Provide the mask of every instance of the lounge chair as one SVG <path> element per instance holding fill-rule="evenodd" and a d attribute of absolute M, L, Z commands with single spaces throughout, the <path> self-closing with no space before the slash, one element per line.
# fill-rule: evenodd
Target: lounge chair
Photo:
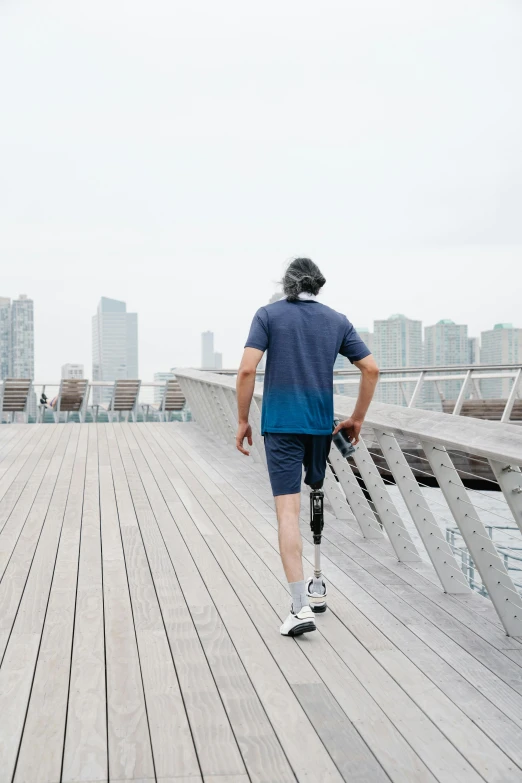
<path fill-rule="evenodd" d="M 32 379 L 24 379 L 8 378 L 3 381 L 0 386 L 0 422 L 5 414 L 8 422 L 14 422 L 16 413 L 22 413 L 26 424 L 28 420 L 28 408 L 29 394 L 32 388 Z"/>

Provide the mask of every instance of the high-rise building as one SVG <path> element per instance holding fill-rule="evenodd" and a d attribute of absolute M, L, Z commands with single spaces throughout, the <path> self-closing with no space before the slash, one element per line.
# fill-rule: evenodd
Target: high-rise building
<path fill-rule="evenodd" d="M 201 339 L 202 352 L 201 365 L 202 369 L 214 369 L 214 333 L 210 331 L 202 332 Z"/>
<path fill-rule="evenodd" d="M 155 382 L 160 382 L 164 383 L 171 379 L 175 378 L 175 374 L 173 370 L 166 372 L 155 372 L 153 378 Z M 164 390 L 163 386 L 154 387 L 154 403 L 159 404 L 162 402 Z"/>
<path fill-rule="evenodd" d="M 138 334 L 137 313 L 127 313 L 125 302 L 102 297 L 92 321 L 92 336 L 93 380 L 106 381 L 113 381 L 119 379 L 138 379 Z M 97 403 L 109 401 L 112 393 L 111 388 L 99 387 L 93 387 L 93 400 Z"/>
<path fill-rule="evenodd" d="M 222 362 L 223 358 L 221 353 L 214 351 L 214 333 L 210 331 L 202 332 L 201 339 L 201 345 L 202 349 L 201 360 L 201 368 L 207 370 L 222 369 Z"/>
<path fill-rule="evenodd" d="M 67 363 L 62 366 L 61 371 L 61 379 L 84 379 L 84 364 Z"/>
<path fill-rule="evenodd" d="M 10 298 L 0 297 L 0 380 L 9 377 L 10 369 L 11 343 L 11 303 Z"/>
<path fill-rule="evenodd" d="M 516 328 L 510 323 L 500 323 L 495 325 L 493 329 L 481 333 L 481 348 L 480 357 L 482 365 L 501 364 L 522 364 L 522 328 Z M 492 399 L 507 398 L 513 382 L 510 378 L 500 378 L 498 379 L 489 379 L 480 381 L 481 392 L 484 399 Z"/>
<path fill-rule="evenodd" d="M 395 314 L 384 320 L 378 320 L 374 322 L 373 343 L 372 351 L 380 368 L 418 367 L 422 365 L 423 358 L 422 341 L 422 322 L 410 319 L 401 314 Z M 377 389 L 376 398 L 383 402 L 394 404 L 404 404 L 404 400 L 399 383 L 380 383 Z"/>
<path fill-rule="evenodd" d="M 367 327 L 356 327 L 357 332 L 368 348 L 373 354 L 373 335 Z"/>
<path fill-rule="evenodd" d="M 34 378 L 34 320 L 33 301 L 25 295 L 20 295 L 18 299 L 12 301 L 11 308 L 11 351 L 10 376 L 17 378 Z"/>
<path fill-rule="evenodd" d="M 426 366 L 440 366 L 463 365 L 468 364 L 469 351 L 467 325 L 458 325 L 448 319 L 444 319 L 431 326 L 425 327 L 424 362 Z M 423 395 L 424 402 L 435 403 L 440 400 L 440 393 L 446 400 L 456 400 L 462 385 L 461 381 L 442 381 L 438 383 L 438 389 L 434 382 L 424 384 Z"/>
<path fill-rule="evenodd" d="M 475 337 L 468 337 L 468 364 L 480 364 L 480 347 L 479 338 Z"/>

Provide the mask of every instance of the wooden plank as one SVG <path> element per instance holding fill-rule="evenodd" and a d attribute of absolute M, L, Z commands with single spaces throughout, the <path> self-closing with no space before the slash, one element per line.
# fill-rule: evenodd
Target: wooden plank
<path fill-rule="evenodd" d="M 419 669 L 415 669 L 403 655 L 396 651 L 391 654 L 400 656 L 400 666 L 393 667 L 390 673 L 409 693 L 424 711 L 443 727 L 443 716 L 454 716 L 446 725 L 458 726 L 457 730 L 450 731 L 450 739 L 458 739 L 458 747 L 465 750 L 477 768 L 483 767 L 486 759 L 489 774 L 510 774 L 514 779 L 519 772 L 511 770 L 509 762 L 490 741 L 457 711 L 450 700 L 456 686 L 469 705 L 468 715 L 474 721 L 477 714 L 502 715 L 497 710 L 470 686 L 462 693 L 462 684 L 467 685 L 454 671 L 440 660 L 435 655 L 431 654 L 433 665 L 433 659 L 442 665 L 447 681 L 446 696 L 441 697 L 433 686 Z M 329 604 L 337 616 L 343 619 L 348 628 L 362 641 L 367 649 L 382 651 L 394 650 L 394 646 L 380 632 L 377 627 L 370 624 L 363 615 L 353 611 L 347 613 L 346 608 L 350 606 L 345 600 L 340 602 L 341 595 L 331 585 Z M 506 720 L 499 722 L 498 729 L 503 732 L 503 737 L 497 736 L 497 740 L 503 739 L 506 747 L 506 739 L 520 737 L 520 731 Z M 354 595 L 363 592 L 356 583 L 346 577 L 348 585 L 345 593 L 354 601 Z M 212 467 L 209 472 L 214 472 L 218 465 L 216 458 L 217 452 L 207 447 L 206 457 L 212 459 Z M 268 537 L 272 539 L 275 554 L 277 544 L 276 530 L 268 528 Z M 506 751 L 520 763 L 522 754 L 507 746 Z M 238 504 L 234 491 L 230 487 L 225 488 L 227 498 L 232 499 Z M 313 550 L 310 544 L 307 548 L 305 543 L 305 553 L 313 563 Z M 272 553 L 272 569 L 276 574 L 279 562 Z M 411 640 L 406 638 L 405 652 L 411 655 Z M 440 664 L 433 679 L 439 682 L 442 678 Z M 377 625 L 387 627 L 382 621 L 382 617 L 376 617 Z M 267 535 L 266 524 L 261 523 L 262 535 Z M 424 684 L 410 687 L 420 677 Z M 415 639 L 409 630 L 403 626 L 405 634 Z M 257 539 L 252 541 L 253 549 L 258 550 Z M 469 703 L 469 693 L 477 697 Z M 373 655 L 381 661 L 379 651 Z M 330 570 L 326 566 L 329 561 L 325 559 L 326 574 Z M 225 474 L 226 470 L 220 465 L 219 470 Z M 260 485 L 256 476 L 256 487 Z M 425 661 L 418 662 L 424 667 Z M 263 584 L 268 583 L 265 577 Z M 349 660 L 353 659 L 352 651 Z M 270 561 L 264 556 L 266 563 Z M 230 472 L 227 478 L 230 482 Z M 254 514 L 251 519 L 257 519 Z M 417 698 L 420 693 L 423 698 Z M 280 579 L 284 578 L 281 572 Z"/>
<path fill-rule="evenodd" d="M 58 443 L 59 433 L 49 430 L 50 438 L 42 438 L 34 454 L 24 467 L 5 495 L 0 503 L 0 579 L 2 577 L 28 516 Z"/>
<path fill-rule="evenodd" d="M 39 439 L 43 434 L 38 426 L 34 425 L 35 429 L 23 434 L 23 435 L 6 457 L 0 465 L 0 499 L 4 496 L 34 448 Z"/>
<path fill-rule="evenodd" d="M 107 425 L 97 425 L 100 463 L 100 503 L 102 542 L 103 589 L 105 625 L 108 738 L 109 779 L 149 777 L 154 777 L 154 770 L 141 673 L 121 537 L 117 503 L 107 441 Z"/>
<path fill-rule="evenodd" d="M 65 432 L 61 434 L 59 443 L 46 471 L 44 481 L 40 487 L 15 548 L 5 568 L 0 585 L 0 662 L 1 662 L 18 609 L 31 567 L 33 559 L 46 518 L 68 443 L 70 432 Z"/>
<path fill-rule="evenodd" d="M 106 780 L 108 768 L 106 715 L 106 694 L 103 596 L 102 583 L 97 428 L 88 424 L 88 441 L 81 527 L 77 592 L 70 675 L 70 682 L 63 754 L 63 781 L 87 783 Z"/>
<path fill-rule="evenodd" d="M 135 508 L 131 494 L 140 478 L 124 468 L 117 440 L 121 440 L 121 425 L 107 427 L 109 452 L 120 521 L 121 532 L 132 606 L 154 761 L 155 772 L 158 777 L 198 775 L 200 770 L 164 624 L 136 514 L 144 521 L 143 500 L 142 505 Z M 120 437 L 116 440 L 115 431 Z"/>
<path fill-rule="evenodd" d="M 44 783 L 60 779 L 68 695 L 71 652 L 76 594 L 81 521 L 88 433 L 85 424 L 81 426 L 58 549 L 43 633 L 14 780 L 14 783 Z"/>
<path fill-rule="evenodd" d="M 310 638 L 296 648 L 304 655 L 292 667 L 288 666 L 287 656 L 293 655 L 292 645 L 277 633 L 277 618 L 271 608 L 278 600 L 278 592 L 272 597 L 271 590 L 268 604 L 264 581 L 262 593 L 251 578 L 247 582 L 242 575 L 246 566 L 252 574 L 252 559 L 244 566 L 247 549 L 241 547 L 239 558 L 230 550 L 229 544 L 234 537 L 230 523 L 208 494 L 202 492 L 202 484 L 189 475 L 187 468 L 194 470 L 197 466 L 189 458 L 185 458 L 185 465 L 180 464 L 177 469 L 185 483 L 207 509 L 207 513 L 221 532 L 211 538 L 203 534 L 213 553 L 214 566 L 204 564 L 201 576 L 211 584 L 219 577 L 213 575 L 217 560 L 230 581 L 245 608 L 255 611 L 257 628 L 266 646 L 289 682 L 294 685 L 304 681 L 320 683 L 322 677 L 340 705 L 368 744 L 380 757 L 381 762 L 392 779 L 406 781 L 435 780 L 428 769 L 413 751 L 346 666 L 330 647 Z M 236 609 L 223 618 L 237 646 L 244 645 L 248 635 L 242 623 L 242 614 Z M 266 708 L 282 741 L 289 724 L 280 725 L 281 713 L 288 713 L 279 700 L 278 708 L 273 715 L 267 704 Z M 200 545 L 195 531 L 187 527 L 191 550 Z M 170 440 L 174 438 L 173 431 L 155 427 L 155 434 L 161 439 L 163 435 Z M 298 778 L 301 772 L 292 759 L 293 748 L 290 743 L 285 749 Z M 261 656 L 257 645 L 252 641 L 242 657 L 245 664 L 251 649 Z M 305 743 L 303 732 L 306 721 L 302 713 L 299 719 L 301 727 L 301 749 Z M 395 765 L 398 756 L 401 760 L 400 770 L 393 773 L 391 759 Z M 194 524 L 199 528 L 199 514 L 193 513 Z M 170 459 L 170 450 L 165 442 L 161 445 Z M 321 670 L 321 677 L 312 667 L 311 662 Z M 286 598 L 284 611 L 279 610 L 279 615 L 287 611 L 288 603 Z M 311 763 L 301 756 L 300 763 Z M 181 487 L 175 486 L 180 494 Z M 286 592 L 280 584 L 281 591 Z"/>
<path fill-rule="evenodd" d="M 58 543 L 63 519 L 78 436 L 77 429 L 64 434 L 65 453 L 60 463 L 56 478 L 56 487 L 47 511 L 47 498 L 44 502 L 46 513 L 45 524 L 33 559 L 25 562 L 27 567 L 26 580 L 18 611 L 0 671 L 0 712 L 2 719 L 0 726 L 0 768 L 9 780 L 14 772 L 39 649 Z M 11 602 L 9 614 L 18 603 L 20 595 Z"/>
<path fill-rule="evenodd" d="M 164 498 L 177 498 L 172 502 L 176 507 L 176 520 L 179 526 L 186 519 L 176 493 L 172 494 L 172 489 L 159 463 L 141 435 L 142 427 L 124 427 L 125 434 L 158 523 L 164 531 L 168 547 L 190 607 L 192 618 L 237 740 L 245 763 L 252 780 L 267 780 L 276 781 L 293 780 L 293 774 L 283 754 L 278 741 L 212 600 L 179 532 L 172 537 L 173 520 Z"/>
<path fill-rule="evenodd" d="M 311 715 L 319 735 L 337 766 L 344 780 L 353 783 L 379 783 L 390 780 L 387 775 L 342 709 L 329 690 L 322 684 L 294 685 L 294 691 L 307 714 Z"/>
<path fill-rule="evenodd" d="M 7 488 L 0 501 L 0 535 L 11 515 L 27 484 L 37 471 L 41 471 L 41 463 L 45 461 L 42 455 L 46 453 L 46 449 L 50 441 L 56 442 L 57 438 L 57 434 L 52 428 L 44 430 L 43 434 L 31 455 L 9 487 Z"/>

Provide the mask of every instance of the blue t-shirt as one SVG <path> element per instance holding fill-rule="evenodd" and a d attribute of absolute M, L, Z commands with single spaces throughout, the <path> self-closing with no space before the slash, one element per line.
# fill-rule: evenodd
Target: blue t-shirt
<path fill-rule="evenodd" d="M 321 434 L 331 434 L 333 425 L 333 366 L 338 354 L 345 356 L 352 362 L 362 359 L 371 353 L 354 328 L 345 316 L 315 300 L 300 300 L 293 302 L 284 299 L 260 308 L 255 314 L 245 346 L 267 351 L 261 425 L 262 435 L 266 432 Z"/>

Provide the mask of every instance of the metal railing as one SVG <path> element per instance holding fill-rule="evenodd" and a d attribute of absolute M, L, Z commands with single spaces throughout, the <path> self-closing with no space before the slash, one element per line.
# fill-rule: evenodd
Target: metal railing
<path fill-rule="evenodd" d="M 466 594 L 475 588 L 489 597 L 507 634 L 522 637 L 522 598 L 512 577 L 513 563 L 506 563 L 506 554 L 514 560 L 522 541 L 522 430 L 516 426 L 373 402 L 366 418 L 363 436 L 352 458 L 345 461 L 335 447 L 331 449 L 324 491 L 337 519 L 349 519 L 357 523 L 363 536 L 370 539 L 388 539 L 398 560 L 405 563 L 417 563 L 424 557 L 430 560 L 444 591 L 450 594 Z M 179 370 L 177 377 L 196 421 L 226 443 L 234 444 L 237 416 L 235 381 L 231 377 L 194 370 Z M 485 493 L 464 487 L 462 471 L 454 466 L 454 456 L 466 454 L 489 464 L 500 511 L 485 509 Z M 260 427 L 262 388 L 257 384 L 249 416 L 253 432 L 252 457 L 266 466 Z M 356 399 L 336 395 L 334 399 L 335 415 L 342 419 L 351 415 Z M 500 516 L 506 528 L 504 543 L 497 543 L 485 527 L 491 527 L 491 514 Z M 408 445 L 413 443 L 422 451 L 424 468 L 412 468 L 408 459 Z M 461 547 L 446 537 L 446 527 L 453 527 L 462 543 Z M 437 480 L 438 490 L 426 486 L 426 476 Z M 409 516 L 398 513 L 399 500 L 403 501 Z M 386 476 L 378 461 L 386 460 Z"/>
<path fill-rule="evenodd" d="M 445 391 L 445 384 L 459 384 L 459 390 L 455 397 L 451 412 L 455 416 L 463 413 L 464 404 L 467 399 L 478 400 L 485 399 L 481 384 L 490 381 L 512 381 L 508 393 L 500 396 L 504 403 L 500 410 L 500 421 L 509 422 L 516 401 L 522 393 L 522 365 L 516 364 L 504 365 L 500 364 L 482 365 L 469 365 L 427 366 L 412 368 L 397 367 L 380 369 L 379 389 L 389 385 L 397 387 L 400 403 L 407 407 L 423 407 L 423 393 L 434 387 L 437 398 L 441 406 L 449 399 Z M 360 374 L 357 368 L 334 370 L 334 387 L 358 386 Z M 237 370 L 231 369 L 213 371 L 220 375 L 231 376 L 237 375 Z M 264 370 L 258 370 L 259 377 L 264 376 Z"/>

